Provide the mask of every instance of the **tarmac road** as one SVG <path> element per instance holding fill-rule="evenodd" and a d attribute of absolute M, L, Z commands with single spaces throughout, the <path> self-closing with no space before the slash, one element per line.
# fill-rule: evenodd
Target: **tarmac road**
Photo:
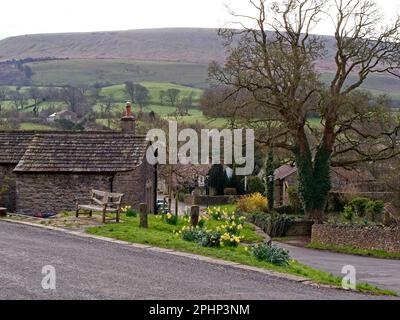
<path fill-rule="evenodd" d="M 204 261 L 199 261 L 188 258 L 93 239 L 70 235 L 60 232 L 3 222 L 0 221 L 0 299 L 176 299 L 180 300 L 205 299 L 353 299 L 376 299 L 377 297 L 342 290 L 316 287 L 251 271 L 236 269 L 230 266 L 223 266 Z M 46 265 L 54 266 L 56 274 L 56 290 L 44 290 L 41 285 L 43 277 L 42 268 Z"/>

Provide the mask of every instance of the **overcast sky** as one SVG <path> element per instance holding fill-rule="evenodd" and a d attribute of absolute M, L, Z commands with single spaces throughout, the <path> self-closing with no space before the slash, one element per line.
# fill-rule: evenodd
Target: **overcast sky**
<path fill-rule="evenodd" d="M 239 12 L 248 12 L 249 5 L 247 0 L 18 0 L 6 1 L 1 2 L 0 38 L 17 35 L 43 33 L 100 31 L 171 27 L 209 27 L 218 28 L 223 26 L 230 19 L 224 4 L 228 4 Z M 400 4 L 394 5 L 400 0 L 377 0 L 388 14 L 393 16 L 395 6 L 399 9 Z M 318 33 L 323 34 L 330 34 L 330 26 L 327 22 L 323 27 L 319 28 Z"/>

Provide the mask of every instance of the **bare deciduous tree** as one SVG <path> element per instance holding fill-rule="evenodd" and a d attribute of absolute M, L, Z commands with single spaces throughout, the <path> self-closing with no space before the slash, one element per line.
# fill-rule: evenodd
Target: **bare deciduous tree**
<path fill-rule="evenodd" d="M 343 0 L 329 1 L 329 13 L 325 10 L 326 0 L 289 0 L 277 3 L 268 8 L 266 0 L 249 0 L 255 11 L 254 16 L 231 13 L 242 28 L 238 31 L 232 28 L 219 31 L 229 48 L 229 58 L 224 66 L 213 64 L 210 68 L 210 77 L 215 83 L 231 88 L 225 98 L 237 101 L 240 94 L 248 97 L 244 102 L 233 104 L 238 121 L 259 130 L 267 131 L 268 135 L 263 135 L 265 143 L 275 148 L 283 148 L 292 152 L 299 171 L 299 192 L 308 218 L 321 222 L 330 188 L 330 165 L 351 165 L 363 161 L 377 161 L 390 158 L 399 154 L 397 143 L 399 121 L 382 100 L 360 92 L 360 87 L 372 73 L 388 73 L 397 77 L 400 64 L 400 17 L 390 26 L 383 26 L 379 10 L 373 1 L 363 0 Z M 316 61 L 325 55 L 323 38 L 311 34 L 318 26 L 321 18 L 333 20 L 335 27 L 335 55 L 332 60 L 334 75 L 329 85 L 322 83 L 320 75 L 315 66 Z M 322 123 L 317 127 L 310 125 L 309 118 L 311 113 L 319 115 Z M 252 26 L 246 25 L 244 21 L 253 22 Z M 267 28 L 274 31 L 267 33 Z"/>

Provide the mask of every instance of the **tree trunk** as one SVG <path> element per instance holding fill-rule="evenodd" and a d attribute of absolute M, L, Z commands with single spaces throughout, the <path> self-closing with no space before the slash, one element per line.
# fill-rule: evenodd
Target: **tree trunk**
<path fill-rule="evenodd" d="M 329 193 L 331 189 L 330 171 L 331 159 L 331 149 L 327 147 L 324 141 L 320 145 L 317 150 L 314 159 L 312 159 L 311 151 L 305 134 L 297 136 L 298 142 L 294 150 L 299 179 L 299 195 L 302 201 L 305 213 L 306 219 L 312 220 L 318 223 L 322 223 L 324 218 L 324 214 Z"/>

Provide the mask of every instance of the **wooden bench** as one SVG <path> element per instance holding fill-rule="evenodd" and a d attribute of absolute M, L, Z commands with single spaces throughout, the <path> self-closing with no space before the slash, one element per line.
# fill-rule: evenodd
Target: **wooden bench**
<path fill-rule="evenodd" d="M 89 214 L 89 216 L 92 216 L 93 211 L 102 212 L 102 218 L 104 224 L 106 221 L 106 213 L 116 213 L 116 221 L 118 224 L 120 219 L 121 201 L 124 194 L 118 193 L 113 193 L 102 191 L 96 190 L 92 190 L 91 193 L 90 198 L 76 198 L 76 217 L 79 217 L 79 214 Z M 82 204 L 82 200 L 88 202 L 88 204 Z"/>

